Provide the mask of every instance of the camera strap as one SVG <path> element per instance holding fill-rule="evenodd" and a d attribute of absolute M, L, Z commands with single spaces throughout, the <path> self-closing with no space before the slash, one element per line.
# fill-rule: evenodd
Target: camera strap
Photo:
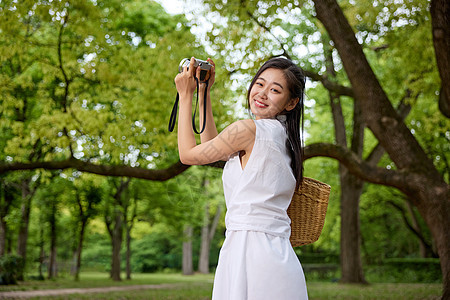
<path fill-rule="evenodd" d="M 194 112 L 192 119 L 192 123 L 193 129 L 195 133 L 200 134 L 204 131 L 206 123 L 207 101 L 207 90 L 209 83 L 209 79 L 206 83 L 203 102 L 203 125 L 201 130 L 199 133 L 196 127 L 195 120 L 199 98 L 199 82 L 197 78 L 194 79 L 196 79 L 197 87 L 197 99 Z M 178 108 L 179 98 L 179 93 L 177 92 L 176 98 L 171 114 L 168 128 L 169 132 L 173 131 L 175 126 Z"/>

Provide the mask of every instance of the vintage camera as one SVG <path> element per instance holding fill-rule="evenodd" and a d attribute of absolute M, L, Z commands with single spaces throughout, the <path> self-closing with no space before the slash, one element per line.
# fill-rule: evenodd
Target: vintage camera
<path fill-rule="evenodd" d="M 206 61 L 201 60 L 199 59 L 195 59 L 194 68 L 200 67 L 200 79 L 199 77 L 200 82 L 205 82 L 209 80 L 210 76 L 210 72 L 212 65 Z M 182 72 L 184 67 L 187 66 L 189 70 L 190 60 L 189 58 L 185 58 L 180 62 L 179 66 L 179 70 L 180 74 Z"/>

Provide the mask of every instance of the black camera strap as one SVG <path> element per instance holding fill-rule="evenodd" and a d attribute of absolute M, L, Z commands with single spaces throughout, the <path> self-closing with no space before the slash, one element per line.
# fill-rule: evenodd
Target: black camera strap
<path fill-rule="evenodd" d="M 197 107 L 199 103 L 199 82 L 197 78 L 195 78 L 197 83 L 197 99 L 193 116 L 192 121 L 192 123 L 193 129 L 195 133 L 200 134 L 204 131 L 206 123 L 207 101 L 207 89 L 210 81 L 206 81 L 206 83 L 203 102 L 203 125 L 201 130 L 199 133 L 196 127 L 195 120 L 197 109 Z M 169 132 L 173 131 L 175 126 L 178 108 L 179 98 L 179 93 L 177 92 L 176 98 L 171 114 L 168 128 Z"/>

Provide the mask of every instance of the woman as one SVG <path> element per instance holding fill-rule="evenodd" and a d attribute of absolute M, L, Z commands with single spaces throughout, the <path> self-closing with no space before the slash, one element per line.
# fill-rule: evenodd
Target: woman
<path fill-rule="evenodd" d="M 303 114 L 303 98 L 305 83 L 305 78 L 301 70 L 289 60 L 282 58 L 275 58 L 266 62 L 257 73 L 251 82 L 248 93 L 248 105 L 255 119 L 240 120 L 231 124 L 218 134 L 214 123 L 210 101 L 210 89 L 215 78 L 215 68 L 212 60 L 207 60 L 212 64 L 210 84 L 207 90 L 207 106 L 206 127 L 201 136 L 201 143 L 197 146 L 190 119 L 192 112 L 192 100 L 196 85 L 194 71 L 199 78 L 199 69 L 194 70 L 194 59 L 191 59 L 189 69 L 185 68 L 175 79 L 176 86 L 180 96 L 180 111 L 178 127 L 178 144 L 180 159 L 185 164 L 200 165 L 222 160 L 227 161 L 223 173 L 224 192 L 227 206 L 226 223 L 226 238 L 221 250 L 213 288 L 213 300 L 257 300 L 308 299 L 303 269 L 289 241 L 290 231 L 290 221 L 286 212 L 295 189 L 301 181 L 303 174 L 302 148 L 300 134 L 300 124 Z"/>

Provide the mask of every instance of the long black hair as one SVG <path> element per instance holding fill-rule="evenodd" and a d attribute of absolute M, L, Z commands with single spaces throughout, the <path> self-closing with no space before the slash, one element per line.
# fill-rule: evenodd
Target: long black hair
<path fill-rule="evenodd" d="M 299 99 L 298 103 L 292 110 L 288 111 L 284 110 L 280 115 L 286 115 L 286 120 L 285 125 L 288 137 L 286 143 L 287 148 L 291 158 L 291 167 L 296 180 L 296 190 L 303 179 L 303 163 L 304 153 L 303 132 L 304 126 L 303 122 L 304 116 L 304 101 L 305 79 L 303 71 L 289 59 L 278 57 L 269 60 L 263 64 L 254 77 L 248 89 L 247 100 L 248 107 L 250 110 L 250 92 L 256 81 L 265 70 L 272 68 L 282 70 L 288 86 L 289 94 L 289 99 Z"/>

